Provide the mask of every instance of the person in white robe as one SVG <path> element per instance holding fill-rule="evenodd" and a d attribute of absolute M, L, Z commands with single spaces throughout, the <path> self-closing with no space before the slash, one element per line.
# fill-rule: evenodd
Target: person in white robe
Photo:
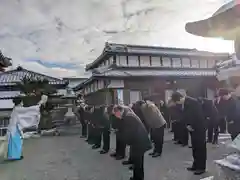
<path fill-rule="evenodd" d="M 38 127 L 38 125 L 40 121 L 40 106 L 45 103 L 46 103 L 46 100 L 42 98 L 38 105 L 27 107 L 23 107 L 20 98 L 18 98 L 14 100 L 15 105 L 11 114 L 10 120 L 8 128 L 7 137 L 8 144 L 7 149 L 7 160 L 21 160 L 23 157 L 22 153 L 23 139 L 23 134 L 22 130 L 25 128 L 33 127 L 34 126 Z"/>

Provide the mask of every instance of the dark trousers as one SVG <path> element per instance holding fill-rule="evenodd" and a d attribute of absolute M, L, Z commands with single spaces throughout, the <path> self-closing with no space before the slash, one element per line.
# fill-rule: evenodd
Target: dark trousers
<path fill-rule="evenodd" d="M 103 150 L 108 151 L 109 151 L 110 147 L 110 129 L 108 128 L 103 128 L 102 130 L 103 144 Z"/>
<path fill-rule="evenodd" d="M 234 124 L 228 124 L 228 130 L 231 135 L 231 139 L 233 140 L 237 137 L 240 132 L 240 128 L 238 124 L 232 123 Z"/>
<path fill-rule="evenodd" d="M 181 122 L 180 123 L 180 135 L 181 137 L 180 142 L 184 145 L 188 145 L 189 137 L 189 131 L 187 129 L 185 124 Z"/>
<path fill-rule="evenodd" d="M 125 157 L 126 147 L 126 143 L 122 141 L 120 136 L 122 136 L 118 133 L 116 133 L 116 152 L 117 156 L 121 156 Z"/>
<path fill-rule="evenodd" d="M 88 142 L 94 143 L 94 130 L 91 124 L 87 124 L 87 138 Z"/>
<path fill-rule="evenodd" d="M 129 156 L 128 160 L 131 164 L 133 161 L 133 149 L 130 145 Z"/>
<path fill-rule="evenodd" d="M 101 146 L 102 136 L 102 129 L 98 128 L 95 127 L 94 130 L 94 144 L 97 146 Z"/>
<path fill-rule="evenodd" d="M 85 121 L 83 120 L 79 121 L 81 122 L 82 130 L 82 136 L 87 136 L 87 125 Z"/>
<path fill-rule="evenodd" d="M 225 118 L 221 118 L 219 122 L 220 132 L 221 133 L 226 133 L 226 128 L 227 130 L 226 124 L 227 126 Z"/>
<path fill-rule="evenodd" d="M 179 124 L 179 122 L 178 121 L 174 121 L 172 124 L 172 129 L 174 136 L 174 141 L 176 141 L 180 142 L 181 138 L 180 139 L 179 127 L 180 129 Z"/>
<path fill-rule="evenodd" d="M 208 125 L 208 142 L 216 143 L 218 142 L 219 130 L 219 126 L 218 124 L 213 122 L 212 123 L 211 119 Z"/>
<path fill-rule="evenodd" d="M 153 143 L 153 138 L 154 140 L 153 135 L 153 129 L 150 129 L 150 139 Z"/>
<path fill-rule="evenodd" d="M 133 180 L 144 180 L 144 153 L 135 151 L 134 150 L 132 158 L 133 162 Z"/>
<path fill-rule="evenodd" d="M 152 130 L 153 134 L 153 141 L 155 146 L 154 147 L 154 152 L 161 154 L 162 153 L 164 138 L 164 126 L 163 126 L 159 128 L 157 128 Z"/>
<path fill-rule="evenodd" d="M 193 159 L 194 159 L 192 167 L 197 170 L 205 170 L 206 168 L 207 153 L 206 142 L 206 132 L 204 131 L 200 132 L 196 131 L 190 133 L 191 135 L 192 147 L 192 151 Z"/>

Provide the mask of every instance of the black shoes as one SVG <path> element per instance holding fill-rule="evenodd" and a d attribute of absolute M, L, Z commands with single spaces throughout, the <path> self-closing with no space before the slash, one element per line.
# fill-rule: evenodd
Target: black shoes
<path fill-rule="evenodd" d="M 133 170 L 133 165 L 131 165 L 130 167 L 129 165 L 129 170 Z"/>
<path fill-rule="evenodd" d="M 126 157 L 123 156 L 120 156 L 118 155 L 114 158 L 117 160 L 122 160 Z"/>
<path fill-rule="evenodd" d="M 161 153 L 157 153 L 157 152 L 152 155 L 153 158 L 160 157 L 161 155 Z"/>
<path fill-rule="evenodd" d="M 205 173 L 207 171 L 203 170 L 197 170 L 197 169 L 192 167 L 188 167 L 187 170 L 190 171 L 194 172 L 195 175 L 200 175 Z"/>
<path fill-rule="evenodd" d="M 131 161 L 127 160 L 128 161 L 123 161 L 122 164 L 125 165 L 131 165 L 133 163 Z"/>
<path fill-rule="evenodd" d="M 107 154 L 109 152 L 105 150 L 101 150 L 100 153 L 101 154 Z"/>
<path fill-rule="evenodd" d="M 196 168 L 190 167 L 188 167 L 187 170 L 190 171 L 196 171 Z"/>
<path fill-rule="evenodd" d="M 151 156 L 155 154 L 155 153 L 156 152 L 152 152 L 148 154 Z"/>
<path fill-rule="evenodd" d="M 98 149 L 102 146 L 97 145 L 93 145 L 92 148 L 93 149 Z"/>
<path fill-rule="evenodd" d="M 117 155 L 117 153 L 111 153 L 110 156 L 112 157 L 116 157 Z"/>
<path fill-rule="evenodd" d="M 194 173 L 194 175 L 201 175 L 205 173 L 205 170 L 196 170 Z"/>

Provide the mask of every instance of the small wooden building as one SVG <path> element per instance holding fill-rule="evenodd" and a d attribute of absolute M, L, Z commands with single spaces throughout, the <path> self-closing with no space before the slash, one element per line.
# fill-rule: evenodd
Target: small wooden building
<path fill-rule="evenodd" d="M 12 99 L 20 95 L 20 91 L 18 88 L 17 83 L 21 81 L 24 77 L 31 77 L 31 79 L 47 79 L 51 85 L 53 85 L 57 90 L 57 96 L 62 95 L 64 95 L 66 91 L 65 87 L 69 84 L 68 83 L 67 81 L 52 77 L 41 74 L 31 71 L 25 69 L 21 67 L 19 67 L 14 70 L 4 72 L 0 74 L 0 136 L 4 135 L 6 132 L 6 126 L 8 125 L 9 121 L 9 117 L 13 107 L 13 104 Z"/>
<path fill-rule="evenodd" d="M 95 105 L 115 103 L 122 100 L 124 104 L 132 103 L 138 100 L 151 97 L 153 99 L 157 102 L 161 100 L 167 101 L 173 90 L 181 90 L 192 96 L 204 96 L 213 97 L 218 82 L 216 78 L 216 73 L 215 66 L 217 62 L 229 59 L 229 53 L 214 53 L 203 51 L 199 51 L 195 49 L 190 49 L 142 46 L 136 45 L 114 44 L 106 43 L 105 47 L 101 55 L 94 61 L 86 66 L 86 70 L 92 72 L 92 76 L 88 79 L 76 87 L 74 91 L 80 91 L 84 93 L 86 102 Z"/>

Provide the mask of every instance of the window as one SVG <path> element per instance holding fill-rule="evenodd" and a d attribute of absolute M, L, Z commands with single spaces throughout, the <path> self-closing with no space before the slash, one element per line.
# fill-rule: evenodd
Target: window
<path fill-rule="evenodd" d="M 117 56 L 117 65 L 123 66 L 127 66 L 127 56 Z"/>
<path fill-rule="evenodd" d="M 139 56 L 128 56 L 128 64 L 129 62 L 128 66 L 139 66 L 138 57 Z"/>
<path fill-rule="evenodd" d="M 160 64 L 160 57 L 151 57 L 151 62 L 152 66 L 158 67 L 162 66 Z"/>
<path fill-rule="evenodd" d="M 168 57 L 163 57 L 162 59 L 163 67 L 171 67 L 171 59 Z"/>
<path fill-rule="evenodd" d="M 113 64 L 113 57 L 110 57 L 109 60 L 109 65 Z"/>
<path fill-rule="evenodd" d="M 181 59 L 179 58 L 172 58 L 172 67 L 181 67 L 182 66 Z"/>
<path fill-rule="evenodd" d="M 208 60 L 208 68 L 213 68 L 215 65 L 215 60 Z"/>
<path fill-rule="evenodd" d="M 140 56 L 140 66 L 147 67 L 151 66 L 150 65 L 150 57 L 148 56 Z"/>
<path fill-rule="evenodd" d="M 200 68 L 207 68 L 207 60 L 206 59 L 202 59 L 198 61 L 200 62 Z"/>
<path fill-rule="evenodd" d="M 199 60 L 193 59 L 191 59 L 191 67 L 194 68 L 199 68 Z"/>
<path fill-rule="evenodd" d="M 187 68 L 191 67 L 191 63 L 189 58 L 182 58 L 182 66 L 183 68 Z"/>

